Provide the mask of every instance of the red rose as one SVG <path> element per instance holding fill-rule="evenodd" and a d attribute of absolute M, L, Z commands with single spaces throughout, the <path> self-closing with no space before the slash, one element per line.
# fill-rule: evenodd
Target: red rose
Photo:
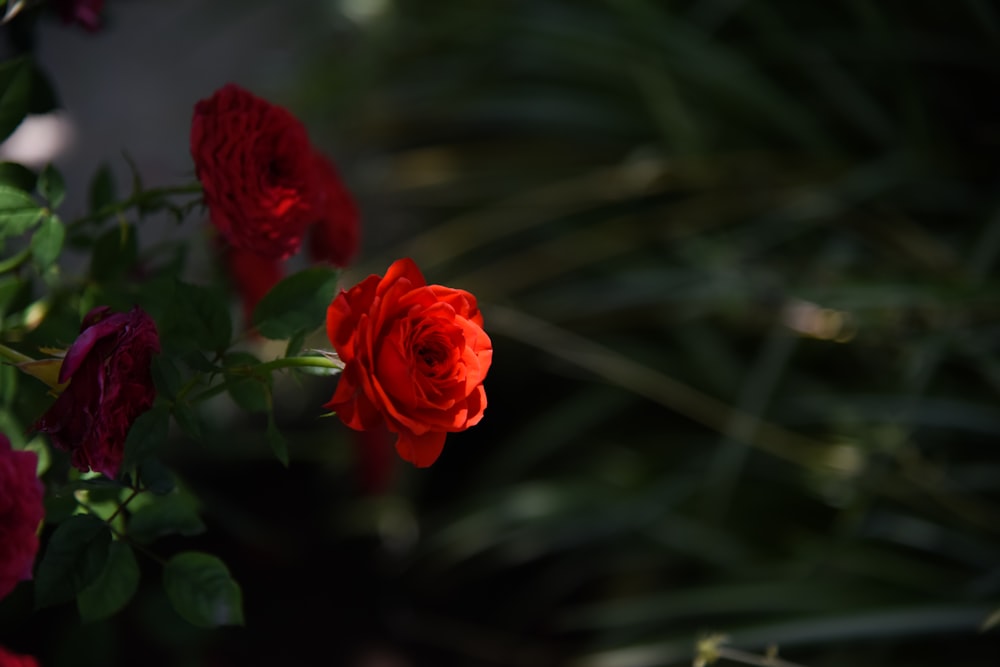
<path fill-rule="evenodd" d="M 63 362 L 58 380 L 69 384 L 46 413 L 35 424 L 35 429 L 48 433 L 54 445 L 72 454 L 73 465 L 82 471 L 92 469 L 113 478 L 117 476 L 122 460 L 126 436 L 135 419 L 152 406 L 156 393 L 150 370 L 152 355 L 159 352 L 160 345 L 155 322 L 138 306 L 126 313 L 111 313 L 110 308 L 103 306 L 91 310 L 83 320 L 80 335 L 68 350 Z"/>
<path fill-rule="evenodd" d="M 101 14 L 105 0 L 56 0 L 55 7 L 64 23 L 78 23 L 90 32 L 97 32 L 101 27 Z"/>
<path fill-rule="evenodd" d="M 492 359 L 492 343 L 482 328 L 482 318 L 472 293 L 437 285 L 428 285 L 412 259 L 400 259 L 390 266 L 384 277 L 372 275 L 348 291 L 341 291 L 328 308 L 326 333 L 345 365 L 332 399 L 324 406 L 335 411 L 346 425 L 359 431 L 375 428 L 383 422 L 398 436 L 396 448 L 401 457 L 419 467 L 430 466 L 442 452 L 446 433 L 466 430 L 480 421 L 487 403 L 483 383 Z"/>
<path fill-rule="evenodd" d="M 352 197 L 343 184 L 332 162 L 322 155 L 317 154 L 316 161 L 322 184 L 322 194 L 320 216 L 312 228 L 310 238 L 310 257 L 315 262 L 323 261 L 340 267 L 347 266 L 358 251 L 360 231 L 358 210 Z"/>
<path fill-rule="evenodd" d="M 191 129 L 190 143 L 197 176 L 201 183 L 212 222 L 231 245 L 270 258 L 287 258 L 298 250 L 307 227 L 318 218 L 322 198 L 320 178 L 315 166 L 314 153 L 303 125 L 288 111 L 257 97 L 236 85 L 230 84 L 218 90 L 212 97 L 196 103 Z"/>
<path fill-rule="evenodd" d="M 39 547 L 37 529 L 44 516 L 43 499 L 43 487 L 36 474 L 37 455 L 32 452 L 13 450 L 7 437 L 0 433 L 0 599 L 6 597 L 20 581 L 31 579 L 33 564 Z M 3 652 L 0 648 L 0 667 L 7 664 Z"/>

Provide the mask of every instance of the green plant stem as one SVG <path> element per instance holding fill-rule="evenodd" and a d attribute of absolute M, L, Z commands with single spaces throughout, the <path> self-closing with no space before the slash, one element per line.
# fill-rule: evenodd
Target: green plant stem
<path fill-rule="evenodd" d="M 327 369 L 342 370 L 344 366 L 343 362 L 324 356 L 300 356 L 298 357 L 285 357 L 261 364 L 253 368 L 254 372 L 264 371 L 268 372 L 282 368 L 303 367 L 325 368 Z"/>
<path fill-rule="evenodd" d="M 262 373 L 267 373 L 284 368 L 319 368 L 339 370 L 343 369 L 343 363 L 324 356 L 302 356 L 298 357 L 289 357 L 277 359 L 254 366 L 237 366 L 226 368 L 224 372 L 229 375 L 242 377 L 256 375 Z M 188 402 L 195 404 L 224 392 L 228 389 L 229 385 L 228 381 L 223 381 L 202 391 L 191 398 Z M 190 388 L 187 387 L 178 394 L 178 399 L 182 398 Z"/>
<path fill-rule="evenodd" d="M 100 220 L 123 213 L 131 208 L 150 202 L 162 197 L 177 195 L 188 195 L 201 194 L 202 190 L 201 184 L 196 182 L 191 184 L 145 190 L 134 194 L 127 199 L 105 205 L 96 211 L 73 221 L 67 227 L 74 228 L 87 223 Z"/>
<path fill-rule="evenodd" d="M 34 361 L 35 360 L 2 344 L 0 344 L 0 358 L 4 359 L 16 365 L 17 364 Z"/>
<path fill-rule="evenodd" d="M 0 273 L 5 273 L 14 270 L 29 259 L 32 253 L 30 245 L 22 250 L 22 251 L 0 263 Z"/>
<path fill-rule="evenodd" d="M 110 524 L 127 506 L 136 497 L 141 493 L 145 491 L 145 489 L 135 488 L 128 497 L 120 503 L 117 509 L 106 519 L 106 523 Z"/>

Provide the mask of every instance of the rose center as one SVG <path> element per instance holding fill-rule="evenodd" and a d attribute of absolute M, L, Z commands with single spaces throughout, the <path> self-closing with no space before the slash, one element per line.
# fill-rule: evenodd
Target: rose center
<path fill-rule="evenodd" d="M 428 372 L 434 373 L 435 367 L 444 361 L 446 356 L 443 350 L 436 346 L 425 345 L 417 346 L 416 353 Z"/>

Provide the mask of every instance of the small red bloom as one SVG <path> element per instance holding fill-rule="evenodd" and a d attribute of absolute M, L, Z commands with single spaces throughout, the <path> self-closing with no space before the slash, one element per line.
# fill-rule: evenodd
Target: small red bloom
<path fill-rule="evenodd" d="M 316 161 L 322 184 L 322 204 L 318 221 L 312 227 L 310 238 L 310 257 L 315 262 L 327 262 L 339 267 L 347 266 L 353 259 L 357 252 L 359 244 L 360 228 L 358 210 L 353 198 L 344 186 L 332 162 L 322 155 L 317 154 Z"/>
<path fill-rule="evenodd" d="M 111 313 L 110 308 L 105 306 L 91 310 L 83 320 L 80 335 L 68 350 L 59 374 L 59 383 L 70 382 L 46 413 L 34 425 L 37 430 L 48 433 L 54 445 L 72 454 L 72 464 L 83 472 L 92 469 L 113 478 L 118 474 L 123 455 L 126 436 L 136 418 L 152 406 L 156 393 L 151 374 L 151 357 L 161 349 L 155 322 L 138 306 L 126 313 Z"/>
<path fill-rule="evenodd" d="M 427 283 L 412 259 L 400 259 L 391 265 L 383 278 L 374 274 L 354 287 L 339 294 L 327 309 L 327 335 L 345 365 L 333 398 L 324 406 L 335 411 L 346 425 L 356 430 L 367 430 L 384 424 L 397 435 L 396 448 L 401 457 L 419 467 L 430 466 L 442 452 L 446 434 L 465 430 L 481 421 L 487 401 L 482 384 L 492 360 L 492 343 L 482 328 L 483 321 L 474 296 L 465 291 Z"/>
<path fill-rule="evenodd" d="M 96 32 L 102 27 L 101 14 L 104 4 L 104 0 L 55 0 L 55 7 L 64 23 L 77 23 L 90 32 Z"/>
<path fill-rule="evenodd" d="M 39 547 L 37 529 L 44 516 L 43 499 L 43 487 L 36 474 L 37 455 L 32 452 L 13 450 L 7 437 L 0 433 L 0 599 L 6 597 L 20 581 L 31 579 L 34 560 Z M 4 653 L 0 647 L 0 667 L 6 665 Z"/>
<path fill-rule="evenodd" d="M 306 129 L 287 109 L 272 104 L 233 84 L 229 84 L 196 104 L 191 128 L 190 145 L 197 176 L 202 185 L 212 223 L 232 246 L 270 258 L 287 258 L 298 250 L 308 226 L 319 218 L 322 201 L 322 185 Z"/>

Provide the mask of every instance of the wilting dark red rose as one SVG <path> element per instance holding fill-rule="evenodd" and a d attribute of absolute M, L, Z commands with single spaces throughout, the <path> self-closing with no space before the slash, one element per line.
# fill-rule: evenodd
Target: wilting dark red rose
<path fill-rule="evenodd" d="M 228 273 L 243 303 L 244 320 L 248 327 L 252 321 L 253 311 L 259 302 L 284 276 L 284 268 L 281 259 L 262 257 L 254 253 L 229 246 L 223 246 L 221 250 Z"/>
<path fill-rule="evenodd" d="M 151 357 L 161 349 L 155 322 L 141 309 L 135 306 L 127 313 L 112 313 L 108 306 L 92 309 L 83 320 L 80 334 L 67 352 L 60 371 L 59 383 L 70 381 L 50 409 L 35 424 L 35 429 L 48 433 L 53 445 L 71 453 L 73 465 L 82 471 L 92 469 L 113 478 L 117 476 L 122 460 L 126 436 L 135 419 L 152 406 L 156 393 L 151 374 Z"/>
<path fill-rule="evenodd" d="M 294 116 L 283 108 L 270 103 L 233 84 L 229 84 L 196 104 L 191 128 L 190 145 L 197 176 L 202 186 L 212 222 L 230 245 L 268 258 L 287 258 L 298 250 L 308 226 L 318 219 L 321 202 L 321 182 L 306 130 Z"/>
<path fill-rule="evenodd" d="M 64 23 L 77 23 L 92 32 L 98 31 L 102 26 L 101 15 L 105 0 L 55 0 L 54 5 Z"/>
<path fill-rule="evenodd" d="M 344 186 L 332 162 L 322 155 L 316 155 L 317 169 L 321 177 L 322 193 L 320 216 L 311 229 L 309 253 L 314 262 L 326 262 L 341 267 L 346 266 L 352 261 L 358 250 L 360 233 L 358 209 L 351 195 Z"/>
<path fill-rule="evenodd" d="M 483 321 L 474 296 L 466 291 L 428 284 L 412 260 L 402 258 L 391 265 L 383 278 L 373 274 L 354 287 L 339 294 L 327 309 L 327 335 L 345 365 L 332 399 L 324 406 L 335 411 L 346 425 L 359 431 L 385 425 L 398 436 L 395 447 L 402 458 L 421 468 L 431 465 L 442 452 L 446 434 L 465 430 L 481 421 L 487 400 L 482 384 L 492 360 L 492 343 L 482 328 Z"/>
<path fill-rule="evenodd" d="M 6 597 L 21 580 L 31 579 L 34 560 L 39 547 L 37 529 L 44 516 L 43 499 L 43 488 L 36 474 L 37 455 L 32 452 L 13 450 L 7 437 L 0 433 L 0 599 Z M 5 664 L 3 654 L 0 649 L 0 667 Z"/>

